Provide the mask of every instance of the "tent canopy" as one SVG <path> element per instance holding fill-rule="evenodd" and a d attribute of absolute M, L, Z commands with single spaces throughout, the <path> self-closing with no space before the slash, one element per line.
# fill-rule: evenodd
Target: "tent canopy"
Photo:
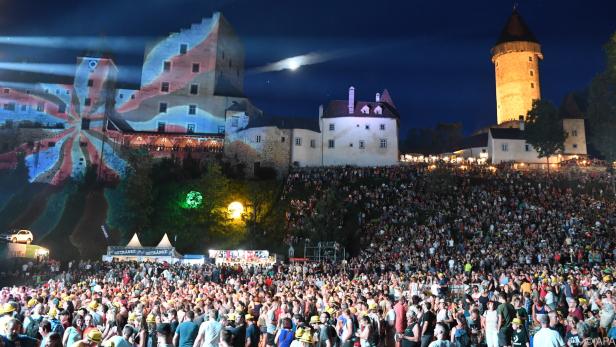
<path fill-rule="evenodd" d="M 126 247 L 135 248 L 142 248 L 142 246 L 139 239 L 138 238 L 137 234 L 135 233 L 129 242 L 126 246 Z"/>
<path fill-rule="evenodd" d="M 163 237 L 159 243 L 156 247 L 157 248 L 173 248 L 173 247 L 169 239 L 167 234 L 165 233 Z"/>

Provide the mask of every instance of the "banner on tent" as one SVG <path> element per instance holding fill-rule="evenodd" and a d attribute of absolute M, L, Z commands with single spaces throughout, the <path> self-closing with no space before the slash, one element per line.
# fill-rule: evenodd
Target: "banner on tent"
<path fill-rule="evenodd" d="M 110 247 L 107 253 L 108 256 L 131 256 L 140 257 L 144 256 L 157 257 L 171 257 L 175 256 L 174 249 L 170 248 L 169 249 L 151 248 L 130 248 L 120 247 L 116 248 Z"/>

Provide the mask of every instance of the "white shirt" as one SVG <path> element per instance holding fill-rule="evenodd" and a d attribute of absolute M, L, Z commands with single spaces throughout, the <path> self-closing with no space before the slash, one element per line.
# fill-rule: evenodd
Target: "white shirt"
<path fill-rule="evenodd" d="M 547 328 L 542 328 L 534 335 L 533 344 L 534 346 L 549 347 L 561 347 L 565 346 L 565 344 L 559 333 L 551 329 Z"/>

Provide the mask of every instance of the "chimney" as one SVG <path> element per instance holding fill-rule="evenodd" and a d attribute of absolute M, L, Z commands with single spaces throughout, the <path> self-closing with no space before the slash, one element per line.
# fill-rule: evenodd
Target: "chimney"
<path fill-rule="evenodd" d="M 319 108 L 318 115 L 319 113 L 319 118 L 322 118 L 323 116 L 323 110 L 324 112 L 323 104 L 321 104 L 320 106 L 319 104 Z"/>
<path fill-rule="evenodd" d="M 524 131 L 525 129 L 525 127 L 524 116 L 520 115 L 519 118 L 519 130 Z"/>
<path fill-rule="evenodd" d="M 348 100 L 348 108 L 349 114 L 353 114 L 354 112 L 355 97 L 355 93 L 354 91 L 355 89 L 352 85 L 349 89 Z"/>
<path fill-rule="evenodd" d="M 378 103 L 379 101 L 380 103 L 380 93 L 376 93 L 375 101 Z"/>

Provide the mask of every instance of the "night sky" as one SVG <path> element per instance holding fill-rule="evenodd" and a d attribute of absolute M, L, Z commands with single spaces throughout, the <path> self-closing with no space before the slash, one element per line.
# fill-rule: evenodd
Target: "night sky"
<path fill-rule="evenodd" d="M 490 51 L 512 10 L 513 1 L 476 0 L 472 1 L 419 1 L 317 0 L 305 1 L 283 0 L 113 0 L 95 1 L 73 0 L 5 0 L 0 3 L 0 23 L 3 35 L 20 36 L 135 36 L 134 46 L 115 55 L 119 68 L 142 65 L 145 38 L 165 36 L 211 15 L 213 11 L 221 11 L 234 27 L 246 48 L 246 69 L 245 92 L 255 105 L 270 114 L 292 116 L 317 117 L 318 105 L 332 99 L 345 99 L 349 85 L 355 86 L 357 98 L 373 100 L 375 93 L 387 87 L 401 114 L 402 138 L 410 127 L 430 127 L 439 122 L 462 121 L 467 132 L 496 122 L 493 66 L 490 60 Z M 583 90 L 604 65 L 602 46 L 616 29 L 616 1 L 528 1 L 518 1 L 518 10 L 541 44 L 545 59 L 540 66 L 543 97 L 559 104 L 567 91 Z M 49 49 L 1 45 L 0 60 L 73 64 L 80 50 L 63 48 Z M 278 60 L 312 52 L 323 54 L 337 53 L 336 59 L 290 71 L 255 73 L 249 71 Z"/>

